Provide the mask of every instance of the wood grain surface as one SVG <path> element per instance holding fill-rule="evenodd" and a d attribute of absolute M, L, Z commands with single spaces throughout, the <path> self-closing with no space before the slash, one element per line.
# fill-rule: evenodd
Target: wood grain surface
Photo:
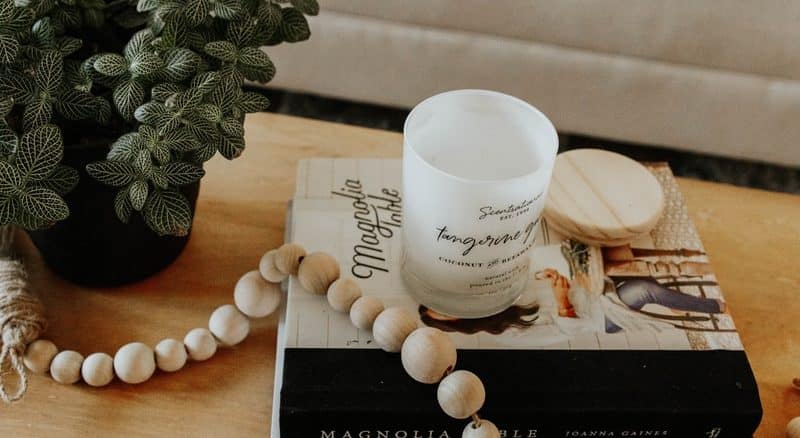
<path fill-rule="evenodd" d="M 32 281 L 47 306 L 51 325 L 46 335 L 63 348 L 75 349 L 86 355 L 96 351 L 114 352 L 123 344 L 137 340 L 153 345 L 166 336 L 181 339 L 190 328 L 206 326 L 210 313 L 219 305 L 232 302 L 232 288 L 240 275 L 255 268 L 263 252 L 282 243 L 286 204 L 293 192 L 295 169 L 298 159 L 317 156 L 340 157 L 400 157 L 402 140 L 399 134 L 276 115 L 260 114 L 247 116 L 247 148 L 240 159 L 230 162 L 217 157 L 207 165 L 207 177 L 203 180 L 193 234 L 186 250 L 172 266 L 143 282 L 115 289 L 85 289 L 68 284 L 52 276 L 26 241 L 25 253 L 32 266 Z M 32 376 L 29 392 L 22 402 L 11 406 L 0 405 L 0 437 L 157 436 L 244 437 L 269 436 L 277 316 L 254 322 L 250 336 L 234 348 L 221 350 L 209 361 L 191 364 L 175 374 L 158 373 L 149 381 L 136 387 L 116 381 L 102 390 L 82 385 L 62 386 L 43 376 Z M 680 180 L 689 208 L 714 264 L 759 381 L 766 416 L 756 437 L 780 437 L 789 419 L 800 414 L 800 392 L 790 389 L 791 378 L 800 372 L 800 197 L 689 180 Z"/>

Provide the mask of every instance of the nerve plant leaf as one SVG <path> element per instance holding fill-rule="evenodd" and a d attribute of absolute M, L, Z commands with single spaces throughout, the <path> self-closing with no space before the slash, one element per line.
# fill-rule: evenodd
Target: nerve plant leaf
<path fill-rule="evenodd" d="M 25 133 L 21 138 L 16 157 L 15 165 L 22 175 L 25 181 L 39 181 L 50 175 L 63 158 L 63 147 L 61 135 L 59 129 L 52 125 L 45 125 Z"/>
<path fill-rule="evenodd" d="M 10 64 L 15 60 L 20 47 L 19 42 L 13 36 L 0 34 L 0 64 Z"/>
<path fill-rule="evenodd" d="M 142 209 L 147 199 L 149 191 L 148 186 L 146 182 L 142 180 L 135 180 L 128 188 L 128 193 L 131 204 L 133 209 L 138 211 Z"/>
<path fill-rule="evenodd" d="M 124 57 L 115 53 L 109 53 L 99 56 L 94 62 L 94 68 L 99 72 L 107 76 L 118 76 L 127 72 L 129 65 L 128 60 Z"/>
<path fill-rule="evenodd" d="M 69 216 L 69 210 L 67 205 L 57 193 L 49 189 L 41 187 L 34 187 L 20 193 L 19 198 L 22 208 L 29 214 L 35 218 L 47 222 L 54 222 L 62 220 Z"/>
<path fill-rule="evenodd" d="M 199 180 L 205 175 L 205 171 L 200 167 L 187 163 L 177 162 L 167 164 L 161 168 L 168 182 L 173 185 L 178 186 L 189 184 Z"/>
<path fill-rule="evenodd" d="M 286 42 L 297 42 L 307 40 L 310 36 L 310 31 L 307 20 L 300 11 L 294 8 L 284 8 L 281 10 L 282 18 L 280 25 L 280 32 Z"/>
<path fill-rule="evenodd" d="M 63 195 L 71 191 L 77 184 L 79 180 L 79 174 L 75 169 L 64 165 L 59 165 L 47 178 L 39 182 L 38 185 L 51 190 L 60 195 Z"/>
<path fill-rule="evenodd" d="M 132 183 L 138 176 L 136 170 L 132 164 L 121 161 L 101 161 L 88 164 L 86 167 L 87 172 L 93 177 L 99 181 L 105 184 L 118 187 L 125 186 Z"/>
<path fill-rule="evenodd" d="M 180 236 L 187 235 L 191 225 L 192 216 L 191 209 L 188 201 L 178 190 L 154 190 L 148 198 L 143 209 L 144 217 L 147 224 L 160 235 L 165 235 L 170 234 Z"/>

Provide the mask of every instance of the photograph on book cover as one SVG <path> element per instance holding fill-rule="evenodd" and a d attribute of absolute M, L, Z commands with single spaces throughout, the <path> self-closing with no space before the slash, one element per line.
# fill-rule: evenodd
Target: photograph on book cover
<path fill-rule="evenodd" d="M 743 348 L 701 242 L 691 222 L 673 176 L 667 164 L 648 165 L 663 187 L 667 206 L 661 220 L 652 232 L 627 246 L 603 249 L 566 239 L 542 221 L 531 256 L 531 276 L 526 290 L 516 304 L 498 315 L 479 319 L 459 319 L 441 315 L 414 302 L 406 291 L 400 274 L 401 182 L 400 159 L 313 159 L 300 161 L 290 223 L 292 239 L 313 251 L 326 251 L 338 258 L 344 273 L 358 279 L 366 294 L 378 296 L 388 305 L 405 306 L 419 316 L 422 323 L 450 332 L 458 348 L 475 349 L 645 350 L 742 350 Z M 353 327 L 347 316 L 330 310 L 324 297 L 303 293 L 295 280 L 289 286 L 286 322 L 286 348 L 377 348 L 368 332 Z"/>

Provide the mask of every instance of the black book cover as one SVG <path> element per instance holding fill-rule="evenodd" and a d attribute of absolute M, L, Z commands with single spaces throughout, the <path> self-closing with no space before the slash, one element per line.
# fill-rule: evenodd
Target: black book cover
<path fill-rule="evenodd" d="M 420 316 L 421 323 L 449 331 L 459 349 L 457 368 L 475 372 L 485 384 L 487 397 L 481 415 L 497 424 L 505 438 L 539 437 L 751 437 L 762 416 L 756 381 L 699 238 L 690 220 L 673 177 L 666 164 L 649 167 L 662 184 L 667 202 L 664 217 L 653 232 L 626 247 L 602 250 L 562 238 L 543 222 L 537 234 L 529 289 L 513 307 L 497 316 L 476 320 L 451 320 L 413 302 L 405 291 L 398 269 L 400 234 L 399 160 L 314 159 L 299 163 L 297 190 L 289 222 L 290 239 L 313 251 L 328 251 L 340 260 L 343 273 L 357 278 L 367 294 L 377 295 L 388 305 L 406 306 Z M 437 405 L 435 385 L 419 384 L 405 374 L 398 354 L 386 353 L 372 343 L 371 334 L 352 327 L 347 316 L 330 310 L 324 297 L 307 294 L 296 281 L 290 281 L 287 311 L 281 326 L 276 369 L 276 398 L 273 411 L 273 436 L 288 438 L 426 438 L 459 437 L 468 421 L 448 418 Z M 565 298 L 573 309 L 561 306 Z"/>

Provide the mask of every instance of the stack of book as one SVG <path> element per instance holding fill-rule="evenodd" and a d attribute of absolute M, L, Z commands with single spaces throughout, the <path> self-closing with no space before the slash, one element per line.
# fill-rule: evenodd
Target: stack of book
<path fill-rule="evenodd" d="M 365 293 L 379 297 L 388 306 L 404 306 L 420 317 L 420 323 L 448 331 L 459 349 L 457 368 L 475 372 L 484 382 L 488 398 L 481 413 L 498 425 L 505 437 L 750 437 L 761 419 L 761 409 L 755 379 L 703 246 L 692 224 L 671 171 L 664 163 L 648 166 L 663 186 L 667 205 L 662 219 L 652 233 L 625 247 L 601 249 L 563 238 L 542 222 L 532 254 L 529 288 L 515 305 L 498 315 L 473 321 L 447 318 L 414 302 L 407 293 L 399 269 L 402 221 L 399 159 L 311 159 L 299 163 L 295 196 L 289 210 L 286 238 L 312 251 L 325 251 L 338 258 L 343 274 L 357 278 Z M 448 418 L 438 406 L 434 386 L 417 383 L 405 374 L 398 354 L 385 353 L 373 343 L 370 332 L 354 328 L 347 315 L 331 310 L 324 297 L 306 293 L 295 279 L 289 279 L 286 309 L 279 330 L 272 437 L 292 438 L 426 438 L 459 437 L 467 421 Z"/>

